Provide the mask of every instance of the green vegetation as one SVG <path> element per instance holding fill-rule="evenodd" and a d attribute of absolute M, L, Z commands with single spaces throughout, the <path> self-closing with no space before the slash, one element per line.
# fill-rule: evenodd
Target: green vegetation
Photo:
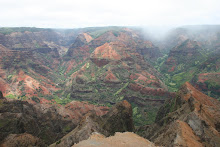
<path fill-rule="evenodd" d="M 10 83 L 11 81 L 11 80 L 13 76 L 14 75 L 8 75 L 7 79 Z"/>
<path fill-rule="evenodd" d="M 71 127 L 67 125 L 63 128 L 63 132 L 65 133 L 71 131 Z"/>
<path fill-rule="evenodd" d="M 56 142 L 56 146 L 57 145 L 61 143 L 61 140 L 60 140 Z"/>
<path fill-rule="evenodd" d="M 218 98 L 216 99 L 220 98 L 219 92 L 218 92 L 220 88 L 220 85 L 218 81 L 215 80 L 217 79 L 210 79 L 206 81 L 205 80 L 205 84 L 207 88 L 206 93 L 208 96 Z"/>
<path fill-rule="evenodd" d="M 193 72 L 189 73 L 191 72 L 184 72 L 177 74 L 173 75 L 173 76 L 171 80 L 175 82 L 177 86 L 178 87 L 179 87 L 187 81 L 190 81 L 191 80 L 193 76 Z"/>
<path fill-rule="evenodd" d="M 39 98 L 35 97 L 30 98 L 37 103 L 41 102 L 40 101 Z"/>
<path fill-rule="evenodd" d="M 103 27 L 101 28 L 97 28 L 93 30 L 90 30 L 89 33 L 93 38 L 96 38 L 109 31 L 113 31 L 113 33 L 117 38 L 119 31 L 122 31 L 122 27 Z"/>
<path fill-rule="evenodd" d="M 137 126 L 148 125 L 154 123 L 155 119 L 157 114 L 158 108 L 154 107 L 150 104 L 146 104 L 148 105 L 144 107 L 144 108 L 137 105 L 138 104 L 132 103 L 131 103 L 133 110 L 132 108 L 133 114 L 133 119 L 135 126 Z"/>
<path fill-rule="evenodd" d="M 47 31 L 53 31 L 50 29 L 37 28 L 33 27 L 2 27 L 4 28 L 0 28 L 0 33 L 5 34 L 5 35 L 10 34 L 14 32 L 22 32 L 22 33 L 26 31 L 32 32 Z"/>
<path fill-rule="evenodd" d="M 129 82 L 127 82 L 124 86 L 115 93 L 114 96 L 118 95 L 120 93 L 122 93 L 120 92 L 128 86 Z"/>
<path fill-rule="evenodd" d="M 155 68 L 156 68 L 159 72 L 162 65 L 163 65 L 166 60 L 167 60 L 168 56 L 167 54 L 163 54 L 165 55 L 163 57 L 159 57 L 156 62 L 153 63 L 155 64 L 153 64 Z"/>
<path fill-rule="evenodd" d="M 60 98 L 60 97 L 56 95 L 51 99 L 53 99 L 57 102 L 56 103 L 63 105 L 67 104 L 68 103 L 72 101 L 68 98 Z"/>
<path fill-rule="evenodd" d="M 12 99 L 16 99 L 16 96 L 12 94 L 8 94 L 10 95 L 7 95 L 4 97 Z"/>
<path fill-rule="evenodd" d="M 65 71 L 66 71 L 66 67 L 61 65 L 59 65 L 59 71 L 58 71 L 60 75 L 64 75 Z"/>

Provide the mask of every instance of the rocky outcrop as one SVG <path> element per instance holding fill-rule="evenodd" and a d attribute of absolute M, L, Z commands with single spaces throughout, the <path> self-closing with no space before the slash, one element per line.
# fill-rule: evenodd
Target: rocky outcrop
<path fill-rule="evenodd" d="M 134 127 L 132 117 L 132 109 L 130 104 L 126 101 L 122 101 L 114 106 L 113 107 L 107 114 L 100 117 L 94 114 L 89 114 L 84 117 L 84 118 L 77 127 L 61 139 L 49 146 L 53 146 L 60 147 L 65 146 L 69 147 L 83 140 L 84 140 L 88 139 L 93 132 L 98 132 L 106 135 L 107 136 L 112 135 L 116 132 L 134 131 Z"/>
<path fill-rule="evenodd" d="M 48 46 L 43 42 L 45 41 L 49 42 L 53 42 L 57 44 L 60 44 L 60 42 L 58 41 L 63 39 L 61 35 L 52 30 L 48 29 L 40 29 L 34 28 L 37 30 L 31 30 L 28 28 L 22 28 L 25 30 L 21 31 L 18 29 L 20 28 L 12 28 L 12 32 L 8 33 L 9 34 L 4 34 L 4 37 L 0 37 L 0 40 L 1 44 L 8 48 L 12 49 L 13 48 L 21 48 L 19 49 L 26 48 L 33 49 L 35 48 Z"/>
<path fill-rule="evenodd" d="M 220 95 L 220 72 L 215 72 L 217 73 L 201 73 L 197 75 L 196 74 L 192 80 L 192 84 L 198 89 L 208 95 L 214 97 L 218 99 Z"/>
<path fill-rule="evenodd" d="M 153 45 L 153 43 L 149 41 L 139 40 L 138 44 L 136 48 L 137 52 L 142 55 L 149 60 L 149 59 L 154 61 L 161 56 L 161 53 L 159 48 Z"/>
<path fill-rule="evenodd" d="M 103 129 L 107 131 L 108 132 L 107 134 L 103 133 L 105 135 L 110 136 L 108 135 L 112 135 L 116 132 L 122 132 L 127 131 L 132 132 L 134 131 L 134 127 L 132 115 L 132 109 L 131 104 L 125 100 L 123 101 L 118 103 L 114 106 L 112 108 L 107 114 L 103 116 L 103 121 L 102 125 Z M 115 123 L 112 123 L 113 122 Z"/>
<path fill-rule="evenodd" d="M 155 145 L 149 141 L 133 133 L 129 132 L 121 133 L 117 132 L 114 136 L 108 137 L 107 138 L 101 134 L 95 132 L 95 133 L 92 134 L 88 140 L 82 141 L 77 144 L 76 144 L 71 147 L 99 147 L 103 146 L 107 147 L 111 147 L 115 146 L 120 147 L 135 147 L 133 146 L 140 147 L 155 147 Z"/>
<path fill-rule="evenodd" d="M 174 47 L 170 52 L 168 58 L 164 63 L 161 69 L 165 72 L 176 73 L 174 72 L 179 72 L 183 71 L 188 68 L 196 65 L 198 61 L 199 62 L 202 61 L 204 57 L 203 56 L 200 52 L 202 49 L 201 50 L 201 46 L 198 42 L 190 40 L 187 40 L 182 43 Z"/>
<path fill-rule="evenodd" d="M 13 100 L 3 99 L 5 100 L 1 100 L 1 105 L 0 110 L 1 114 L 0 119 L 1 123 L 0 130 L 1 133 L 0 138 L 1 141 L 5 138 L 10 134 L 13 134 L 28 133 L 38 137 L 45 141 L 46 144 L 49 144 L 53 142 L 66 134 L 65 132 L 74 128 L 77 125 L 69 119 L 64 119 L 60 114 L 56 112 L 56 109 L 52 107 L 52 108 L 46 110 L 40 107 L 40 109 L 37 108 L 27 102 L 17 100 Z M 64 127 L 68 127 L 68 129 L 66 128 Z"/>
<path fill-rule="evenodd" d="M 102 34 L 93 40 L 91 41 L 90 45 L 94 48 L 96 48 L 103 45 L 107 42 L 113 42 L 118 40 L 117 36 L 114 35 L 112 31 L 108 31 L 106 32 L 103 34 Z"/>
<path fill-rule="evenodd" d="M 113 71 L 109 70 L 106 72 L 106 75 L 104 81 L 106 83 L 118 83 L 121 81 L 111 72 Z"/>
<path fill-rule="evenodd" d="M 112 44 L 110 45 L 109 43 L 105 43 L 105 44 L 99 47 L 97 47 L 91 56 L 91 58 L 103 58 L 115 60 L 113 59 L 118 60 L 119 60 L 121 59 L 119 54 L 112 48 Z"/>
<path fill-rule="evenodd" d="M 86 45 L 92 40 L 94 39 L 88 34 L 86 33 L 82 33 L 80 34 L 79 34 L 77 38 L 76 38 L 74 43 L 69 47 L 68 51 L 65 56 L 64 58 L 70 60 L 68 59 L 73 59 L 78 57 L 76 56 L 86 56 L 87 54 L 86 52 L 88 51 L 89 53 L 89 47 L 87 46 Z"/>
<path fill-rule="evenodd" d="M 81 120 L 87 113 L 92 112 L 98 116 L 102 116 L 106 114 L 109 110 L 109 107 L 103 106 L 101 106 L 90 104 L 87 102 L 81 101 L 83 102 L 77 101 L 73 101 L 65 105 L 65 111 L 63 111 L 70 114 L 66 115 L 65 113 L 65 117 L 69 117 L 70 119 L 74 119 L 79 122 L 81 121 Z M 61 113 L 62 115 L 62 110 Z"/>
<path fill-rule="evenodd" d="M 88 139 L 93 132 L 103 132 L 103 130 L 97 121 L 100 121 L 98 117 L 96 115 L 92 114 L 85 116 L 84 118 L 76 128 L 59 140 L 54 143 L 55 144 L 50 145 L 50 147 L 61 147 L 63 146 L 70 147 L 76 143 L 78 143 L 80 141 Z"/>
<path fill-rule="evenodd" d="M 6 96 L 8 95 L 25 96 L 29 97 L 41 95 L 42 94 L 47 95 L 51 95 L 51 93 L 58 90 L 59 88 L 55 85 L 53 77 L 56 76 L 54 72 L 52 72 L 53 66 L 57 66 L 57 63 L 50 64 L 48 63 L 48 59 L 41 58 L 42 56 L 32 50 L 21 51 L 17 50 L 11 50 L 7 50 L 1 51 L 0 58 L 0 81 L 1 79 L 0 85 L 0 89 L 4 94 Z M 49 53 L 44 53 L 48 56 L 53 56 L 53 55 Z M 50 62 L 55 62 L 58 60 L 54 59 L 55 60 Z"/>
<path fill-rule="evenodd" d="M 130 57 L 126 51 L 126 47 L 123 43 L 119 42 L 112 42 L 108 43 L 105 43 L 104 45 L 97 47 L 94 51 L 90 56 L 90 60 L 92 60 L 97 66 L 101 67 L 107 64 L 112 61 L 116 61 Z"/>
<path fill-rule="evenodd" d="M 75 40 L 75 41 L 70 48 L 73 48 L 71 49 L 75 48 L 80 47 L 88 43 L 92 40 L 94 39 L 87 33 L 82 33 L 80 34 L 79 34 Z"/>
<path fill-rule="evenodd" d="M 2 147 L 19 147 L 17 146 L 24 147 L 36 146 L 39 147 L 46 147 L 45 143 L 41 140 L 38 138 L 31 135 L 31 134 L 24 133 L 22 134 L 11 134 L 6 138 L 4 140 L 0 145 Z"/>
<path fill-rule="evenodd" d="M 36 98 L 35 99 L 26 101 L 14 100 L 3 98 L 5 99 L 0 99 L 0 142 L 4 140 L 9 134 L 19 134 L 26 133 L 30 134 L 39 138 L 45 142 L 45 144 L 50 144 L 56 141 L 61 138 L 75 128 L 81 120 L 87 113 L 92 112 L 96 114 L 94 115 L 100 116 L 105 114 L 109 111 L 107 107 L 100 106 L 95 106 L 86 102 L 72 102 L 68 104 L 64 107 L 56 104 L 50 104 L 54 102 L 50 101 Z M 40 101 L 37 103 L 34 101 Z"/>
<path fill-rule="evenodd" d="M 220 132 L 219 128 L 220 118 L 220 102 L 204 94 L 197 90 L 191 85 L 189 83 L 185 83 L 180 89 L 176 98 L 171 100 L 161 107 L 157 115 L 156 119 L 155 124 L 145 129 L 145 133 L 141 134 L 157 145 L 168 146 L 220 146 Z"/>
<path fill-rule="evenodd" d="M 50 95 L 54 92 L 58 90 L 59 84 L 63 82 L 60 78 L 60 71 L 57 71 L 59 68 L 61 60 L 60 57 L 60 53 L 68 47 L 65 46 L 66 42 L 64 39 L 66 35 L 74 36 L 78 33 L 70 35 L 70 30 L 64 34 L 56 30 L 49 29 L 29 28 L 11 28 L 9 29 L 5 28 L 1 28 L 0 32 L 4 32 L 0 36 L 0 76 L 0 88 L 5 96 L 10 95 L 15 95 L 19 97 L 24 96 L 29 97 L 43 95 Z M 17 76 L 20 71 L 26 72 L 24 76 L 30 77 L 30 81 L 28 86 L 25 85 L 28 83 L 21 81 L 17 80 Z M 37 83 L 41 86 L 34 87 L 36 84 Z M 5 84 L 4 88 L 1 86 Z M 33 86 L 30 85 L 34 82 Z M 2 76 L 3 72 L 5 74 Z"/>
<path fill-rule="evenodd" d="M 220 95 L 220 71 L 219 73 L 220 66 L 220 62 L 219 58 L 220 56 L 220 52 L 218 51 L 219 52 L 214 52 L 209 55 L 208 59 L 204 62 L 198 67 L 199 71 L 197 74 L 195 74 L 191 81 L 191 82 L 193 85 L 194 86 L 205 94 L 218 99 Z"/>

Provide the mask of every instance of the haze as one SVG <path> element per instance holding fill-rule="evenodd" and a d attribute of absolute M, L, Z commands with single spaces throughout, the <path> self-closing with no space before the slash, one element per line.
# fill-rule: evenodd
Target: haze
<path fill-rule="evenodd" d="M 220 24 L 220 1 L 216 0 L 151 0 L 110 0 L 106 1 L 102 0 L 41 0 L 0 0 L 0 27 L 33 27 L 56 28 L 77 28 L 82 27 L 105 26 L 172 26 L 187 25 L 210 24 Z"/>

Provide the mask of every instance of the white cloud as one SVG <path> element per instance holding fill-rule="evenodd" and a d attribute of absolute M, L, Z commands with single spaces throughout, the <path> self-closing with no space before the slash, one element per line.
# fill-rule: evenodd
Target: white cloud
<path fill-rule="evenodd" d="M 79 27 L 102 26 L 113 25 L 139 26 L 152 25 L 176 25 L 199 24 L 220 24 L 220 10 L 218 7 L 220 4 L 220 0 L 107 0 L 109 1 L 103 0 L 0 0 L 0 26 L 24 26 L 47 27 L 64 27 L 68 28 Z"/>

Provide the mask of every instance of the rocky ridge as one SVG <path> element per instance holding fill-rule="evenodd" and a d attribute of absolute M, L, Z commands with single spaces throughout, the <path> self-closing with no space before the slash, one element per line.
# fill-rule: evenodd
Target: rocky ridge
<path fill-rule="evenodd" d="M 220 136 L 219 128 L 220 116 L 220 102 L 206 95 L 195 89 L 192 85 L 187 82 L 180 89 L 176 98 L 168 102 L 162 107 L 160 109 L 155 120 L 155 124 L 149 127 L 144 131 L 142 135 L 157 145 L 164 146 L 219 146 L 220 144 L 219 140 Z"/>
<path fill-rule="evenodd" d="M 8 98 L 0 98 L 0 114 L 1 112 L 0 121 L 1 121 L 0 126 L 0 141 L 3 141 L 8 135 L 12 134 L 16 134 L 27 133 L 37 137 L 44 141 L 46 144 L 50 144 L 54 142 L 65 135 L 69 132 L 76 127 L 81 120 L 87 113 L 92 112 L 96 115 L 99 116 L 106 114 L 108 111 L 108 107 L 99 106 L 95 106 L 86 102 L 72 102 L 64 106 L 59 105 L 54 103 L 53 101 L 49 101 L 45 99 L 36 99 L 25 101 L 6 99 Z"/>
<path fill-rule="evenodd" d="M 76 128 L 69 133 L 58 141 L 51 145 L 49 146 L 54 146 L 58 147 L 65 146 L 71 146 L 83 140 L 85 140 L 89 138 L 92 133 L 97 132 L 104 134 L 106 136 L 114 135 L 115 132 L 118 131 L 122 132 L 129 131 L 131 132 L 134 131 L 134 127 L 132 117 L 132 109 L 130 104 L 126 101 L 122 101 L 114 106 L 113 107 L 108 113 L 100 117 L 96 116 L 98 115 L 90 114 L 86 115 Z"/>

